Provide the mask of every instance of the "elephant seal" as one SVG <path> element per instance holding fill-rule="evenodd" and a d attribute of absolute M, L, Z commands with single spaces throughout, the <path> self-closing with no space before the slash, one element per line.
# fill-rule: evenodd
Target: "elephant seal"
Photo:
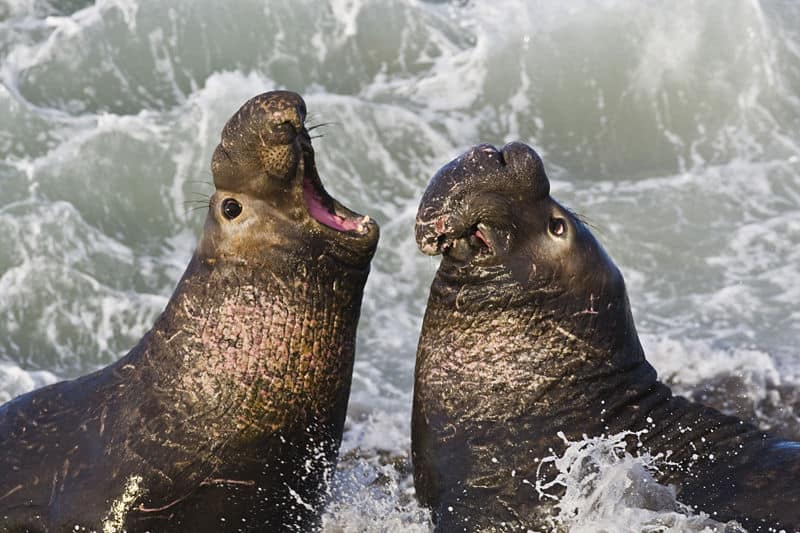
<path fill-rule="evenodd" d="M 738 520 L 751 531 L 800 528 L 800 443 L 784 441 L 736 418 L 670 393 L 645 358 L 632 317 L 622 274 L 581 220 L 551 197 L 542 161 L 531 147 L 513 142 L 500 150 L 488 145 L 479 145 L 437 171 L 423 196 L 416 220 L 416 241 L 424 254 L 444 254 L 431 288 L 417 353 L 412 422 L 412 455 L 417 496 L 421 503 L 431 508 L 438 531 L 541 531 L 551 510 L 534 489 L 540 459 L 565 449 L 559 432 L 571 440 L 626 431 L 641 433 L 630 438 L 630 451 L 643 450 L 669 458 L 657 479 L 677 486 L 679 500 L 720 520 Z"/>
<path fill-rule="evenodd" d="M 363 289 L 380 232 L 376 223 L 343 207 L 326 192 L 319 179 L 310 138 L 304 124 L 306 109 L 301 97 L 291 92 L 268 92 L 246 102 L 226 124 L 211 163 L 215 187 L 198 247 L 164 312 L 137 345 L 119 361 L 95 373 L 25 394 L 0 407 L 0 529 L 7 531 L 96 531 L 101 532 L 306 531 L 314 528 L 341 438 L 350 388 L 357 325 Z"/>

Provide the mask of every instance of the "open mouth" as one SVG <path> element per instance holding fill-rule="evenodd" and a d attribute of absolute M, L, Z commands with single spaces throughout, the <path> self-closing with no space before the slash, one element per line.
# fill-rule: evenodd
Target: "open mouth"
<path fill-rule="evenodd" d="M 326 227 L 342 232 L 355 232 L 359 234 L 364 234 L 368 233 L 371 220 L 369 216 L 360 216 L 345 209 L 334 200 L 310 178 L 306 176 L 303 180 L 303 195 L 305 205 L 310 216 Z"/>
<path fill-rule="evenodd" d="M 481 230 L 480 225 L 476 224 L 472 233 L 472 234 L 480 245 L 482 252 L 493 252 L 493 248 L 487 237 Z"/>
<path fill-rule="evenodd" d="M 420 249 L 428 255 L 435 255 L 442 254 L 457 260 L 466 261 L 479 257 L 490 256 L 496 253 L 497 240 L 500 236 L 491 227 L 479 222 L 465 228 L 454 227 L 450 224 L 461 225 L 450 217 L 445 215 L 428 222 L 417 221 L 417 238 Z"/>
<path fill-rule="evenodd" d="M 439 236 L 438 248 L 441 253 L 458 260 L 465 261 L 471 258 L 493 255 L 494 250 L 487 228 L 479 223 L 472 226 L 465 234 L 455 237 L 449 238 L 443 235 Z"/>

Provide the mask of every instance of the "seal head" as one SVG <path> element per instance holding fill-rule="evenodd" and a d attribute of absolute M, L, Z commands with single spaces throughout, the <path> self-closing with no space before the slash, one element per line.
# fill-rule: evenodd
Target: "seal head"
<path fill-rule="evenodd" d="M 254 97 L 242 106 L 224 126 L 221 140 L 214 153 L 211 165 L 216 191 L 210 200 L 210 211 L 198 252 L 203 260 L 262 261 L 267 252 L 279 248 L 292 256 L 306 257 L 310 254 L 329 253 L 343 263 L 359 268 L 368 264 L 376 247 L 379 233 L 377 224 L 369 217 L 350 211 L 327 193 L 319 177 L 309 134 L 305 127 L 306 109 L 304 101 L 295 93 L 276 91 Z M 257 224 L 258 231 L 251 230 Z"/>
<path fill-rule="evenodd" d="M 559 301 L 555 312 L 585 317 L 583 328 L 598 328 L 597 320 L 610 318 L 610 314 L 596 312 L 600 308 L 621 310 L 623 315 L 629 315 L 623 277 L 616 266 L 581 219 L 550 196 L 550 186 L 540 156 L 527 145 L 515 141 L 499 150 L 489 145 L 479 145 L 443 167 L 432 179 L 422 198 L 415 229 L 418 246 L 427 255 L 444 255 L 435 286 L 438 290 L 457 289 L 459 309 L 482 308 L 494 300 L 506 300 L 509 292 L 498 290 L 497 283 L 516 284 L 528 305 L 533 297 Z M 627 336 L 635 335 L 631 320 Z"/>

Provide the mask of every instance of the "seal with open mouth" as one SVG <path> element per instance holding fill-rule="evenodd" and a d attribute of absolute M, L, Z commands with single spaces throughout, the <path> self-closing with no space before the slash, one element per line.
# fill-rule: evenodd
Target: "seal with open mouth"
<path fill-rule="evenodd" d="M 297 94 L 282 91 L 262 94 L 246 102 L 226 124 L 211 164 L 215 187 L 199 245 L 163 314 L 139 343 L 121 360 L 93 374 L 24 394 L 0 408 L 0 531 L 307 531 L 315 526 L 342 435 L 350 387 L 357 327 L 363 290 L 379 234 L 376 223 L 343 207 L 324 190 L 317 173 L 310 137 L 304 125 L 306 105 Z"/>
<path fill-rule="evenodd" d="M 715 520 L 738 520 L 752 531 L 796 530 L 800 525 L 800 444 L 781 440 L 711 408 L 672 395 L 645 358 L 634 325 L 622 274 L 582 222 L 549 195 L 550 186 L 539 156 L 525 144 L 511 143 L 500 150 L 488 145 L 478 146 L 443 167 L 433 178 L 422 198 L 416 225 L 416 240 L 423 253 L 444 256 L 433 282 L 418 347 L 412 421 L 412 451 L 416 491 L 421 502 L 431 508 L 439 531 L 522 531 L 543 528 L 549 510 L 532 486 L 538 475 L 549 475 L 537 462 L 565 448 L 559 433 L 574 441 L 589 436 L 641 431 L 630 443 L 632 453 L 643 450 L 669 458 L 658 477 L 661 482 L 678 485 L 678 500 L 709 513 Z"/>

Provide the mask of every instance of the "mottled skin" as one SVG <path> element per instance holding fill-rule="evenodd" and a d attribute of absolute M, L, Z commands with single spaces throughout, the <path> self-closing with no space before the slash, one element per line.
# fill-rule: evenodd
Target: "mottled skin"
<path fill-rule="evenodd" d="M 326 483 L 340 443 L 350 387 L 356 331 L 363 288 L 379 234 L 375 223 L 356 216 L 329 197 L 318 180 L 309 136 L 304 126 L 305 104 L 295 93 L 275 92 L 253 97 L 227 122 L 212 162 L 215 187 L 200 243 L 164 312 L 138 345 L 119 361 L 95 373 L 20 396 L 0 408 L 0 530 L 55 532 L 81 530 L 114 531 L 307 531 L 313 528 L 321 509 Z M 331 213 L 359 223 L 353 231 L 340 231 L 319 222 L 309 214 L 303 183 Z M 226 218 L 222 205 L 234 198 L 242 208 L 235 218 Z"/>
<path fill-rule="evenodd" d="M 416 226 L 417 243 L 426 254 L 444 254 L 431 291 L 418 346 L 411 441 L 418 499 L 432 509 L 438 531 L 513 531 L 542 528 L 550 509 L 533 488 L 539 459 L 564 451 L 560 431 L 568 438 L 646 430 L 639 439 L 630 439 L 631 451 L 668 455 L 671 465 L 658 474 L 660 481 L 677 485 L 679 500 L 706 511 L 719 520 L 739 519 L 750 531 L 800 527 L 800 443 L 782 441 L 736 418 L 671 394 L 646 359 L 635 330 L 622 275 L 583 223 L 549 196 L 549 184 L 539 156 L 528 146 L 513 142 L 500 151 L 481 144 L 442 168 L 432 180 L 422 199 Z M 544 468 L 540 476 L 553 475 Z"/>

